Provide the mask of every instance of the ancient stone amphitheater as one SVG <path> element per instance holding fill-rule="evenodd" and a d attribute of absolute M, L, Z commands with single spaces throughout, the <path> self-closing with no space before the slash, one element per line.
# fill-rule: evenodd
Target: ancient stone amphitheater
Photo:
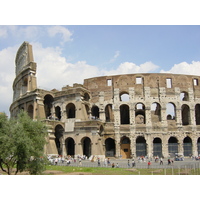
<path fill-rule="evenodd" d="M 65 86 L 59 91 L 54 89 L 50 91 L 37 88 L 36 71 L 36 64 L 33 59 L 32 47 L 28 42 L 24 42 L 19 49 L 16 56 L 16 76 L 13 83 L 13 102 L 10 107 L 11 116 L 14 118 L 21 109 L 26 110 L 31 118 L 44 121 L 48 127 L 48 144 L 45 148 L 45 153 L 50 154 L 57 154 L 65 156 L 69 155 L 73 156 L 82 155 L 89 157 L 93 155 L 99 156 L 128 158 L 142 156 L 159 156 L 167 157 L 176 153 L 183 154 L 186 156 L 195 156 L 200 155 L 200 77 L 193 75 L 186 75 L 154 73 L 135 74 L 95 77 L 84 80 L 83 84 L 73 84 L 73 86 Z"/>

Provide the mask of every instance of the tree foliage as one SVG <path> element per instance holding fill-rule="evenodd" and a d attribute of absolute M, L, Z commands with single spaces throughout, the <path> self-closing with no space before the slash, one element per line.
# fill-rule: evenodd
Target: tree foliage
<path fill-rule="evenodd" d="M 15 119 L 8 119 L 5 115 L 1 114 L 0 117 L 0 166 L 2 170 L 8 174 L 17 174 L 18 172 L 27 171 L 31 174 L 40 174 L 45 168 L 46 159 L 44 155 L 44 147 L 46 143 L 47 131 L 45 124 L 40 121 L 34 121 L 30 118 L 26 112 L 23 111 L 18 114 L 18 117 Z"/>

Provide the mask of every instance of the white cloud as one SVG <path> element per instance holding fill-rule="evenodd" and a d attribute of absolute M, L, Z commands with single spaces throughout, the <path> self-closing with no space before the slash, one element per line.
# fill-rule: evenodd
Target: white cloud
<path fill-rule="evenodd" d="M 140 73 L 145 73 L 152 72 L 159 68 L 160 67 L 156 65 L 151 62 L 146 62 L 143 64 L 139 65 L 139 66 L 134 63 L 130 62 L 125 62 L 121 64 L 117 68 L 113 70 L 105 71 L 104 72 L 105 75 L 112 75 L 123 74 Z"/>
<path fill-rule="evenodd" d="M 118 56 L 119 58 L 120 52 L 121 51 L 116 51 L 114 57 L 113 55 L 113 59 L 112 57 L 109 62 L 111 63 L 115 61 L 117 58 Z"/>
<path fill-rule="evenodd" d="M 15 38 L 15 40 L 17 40 L 21 43 L 24 41 L 34 42 L 35 41 L 43 41 L 49 38 L 55 37 L 53 38 L 59 40 L 61 45 L 63 45 L 65 43 L 73 40 L 72 37 L 73 34 L 68 29 L 63 26 L 34 26 L 36 25 L 28 26 L 14 26 L 10 25 L 8 26 L 0 26 L 0 39 L 3 38 Z M 23 41 L 22 39 L 23 37 Z"/>
<path fill-rule="evenodd" d="M 1 99 L 0 108 L 0 112 L 6 112 L 8 115 L 9 113 L 9 107 L 12 102 L 12 98 L 13 94 L 12 85 L 15 75 L 15 71 L 14 60 L 17 49 L 16 45 L 15 47 L 11 47 L 4 49 L 0 51 L 0 72 L 1 70 L 0 77 L 0 93 Z"/>
<path fill-rule="evenodd" d="M 48 33 L 50 37 L 54 37 L 58 34 L 61 34 L 62 41 L 60 42 L 62 46 L 65 42 L 72 41 L 72 37 L 71 39 L 72 34 L 68 29 L 62 26 L 52 26 L 48 28 Z"/>
<path fill-rule="evenodd" d="M 186 62 L 182 62 L 178 64 L 175 64 L 171 69 L 167 71 L 163 70 L 159 71 L 162 73 L 166 73 L 181 74 L 196 75 L 200 75 L 200 61 L 192 61 L 192 63 L 190 64 Z"/>
<path fill-rule="evenodd" d="M 99 72 L 97 67 L 96 66 L 92 66 L 86 63 L 86 61 L 79 61 L 73 64 L 68 62 L 65 57 L 61 56 L 62 52 L 60 48 L 56 47 L 56 48 L 49 47 L 47 48 L 43 48 L 41 44 L 37 43 L 34 43 L 33 46 L 34 55 L 34 59 L 37 64 L 37 74 L 38 86 L 42 88 L 53 89 L 53 88 L 60 89 L 64 86 L 69 84 L 70 86 L 74 83 L 83 83 L 83 79 L 95 76 L 97 76 Z"/>

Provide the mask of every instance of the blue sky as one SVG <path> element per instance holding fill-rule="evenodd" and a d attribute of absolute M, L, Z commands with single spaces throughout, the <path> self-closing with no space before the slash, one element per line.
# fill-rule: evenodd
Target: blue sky
<path fill-rule="evenodd" d="M 37 64 L 37 75 L 38 87 L 50 90 L 54 88 L 59 89 L 66 85 L 76 83 L 83 83 L 83 79 L 97 76 L 121 74 L 132 73 L 155 73 L 164 72 L 171 73 L 194 74 L 200 75 L 200 26 L 153 26 L 119 25 L 115 26 L 111 25 L 97 25 L 89 26 L 83 25 L 59 26 L 61 25 L 51 26 L 16 26 L 0 26 L 0 67 L 1 71 L 0 78 L 0 92 L 5 98 L 0 101 L 0 111 L 8 112 L 9 106 L 12 101 L 12 83 L 15 76 L 15 66 L 14 61 L 17 50 L 24 41 L 30 42 L 33 46 L 34 59 Z"/>

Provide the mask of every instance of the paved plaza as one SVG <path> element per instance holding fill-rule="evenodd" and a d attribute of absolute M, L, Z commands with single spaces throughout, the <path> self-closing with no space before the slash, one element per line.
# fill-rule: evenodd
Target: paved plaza
<path fill-rule="evenodd" d="M 157 162 L 153 159 L 150 160 L 151 163 L 149 167 L 148 164 L 149 160 L 144 160 L 144 161 L 136 159 L 134 159 L 135 163 L 134 169 L 135 168 L 149 168 L 147 167 L 154 168 L 200 168 L 200 160 L 197 160 L 189 158 L 186 158 L 182 161 L 174 161 L 169 164 L 168 163 L 168 159 L 163 159 L 163 164 L 160 164 L 160 160 Z M 114 167 L 125 168 L 133 168 L 132 163 L 132 159 L 120 159 L 110 158 L 110 164 L 109 164 L 103 160 L 99 160 L 101 161 L 98 164 L 98 160 L 91 162 L 93 161 L 87 160 L 83 160 L 79 161 L 77 158 L 75 162 L 72 160 L 69 165 L 66 161 L 64 163 L 60 162 L 57 164 L 60 165 L 73 166 L 92 167 L 107 167 L 111 168 L 113 163 L 114 163 Z"/>

